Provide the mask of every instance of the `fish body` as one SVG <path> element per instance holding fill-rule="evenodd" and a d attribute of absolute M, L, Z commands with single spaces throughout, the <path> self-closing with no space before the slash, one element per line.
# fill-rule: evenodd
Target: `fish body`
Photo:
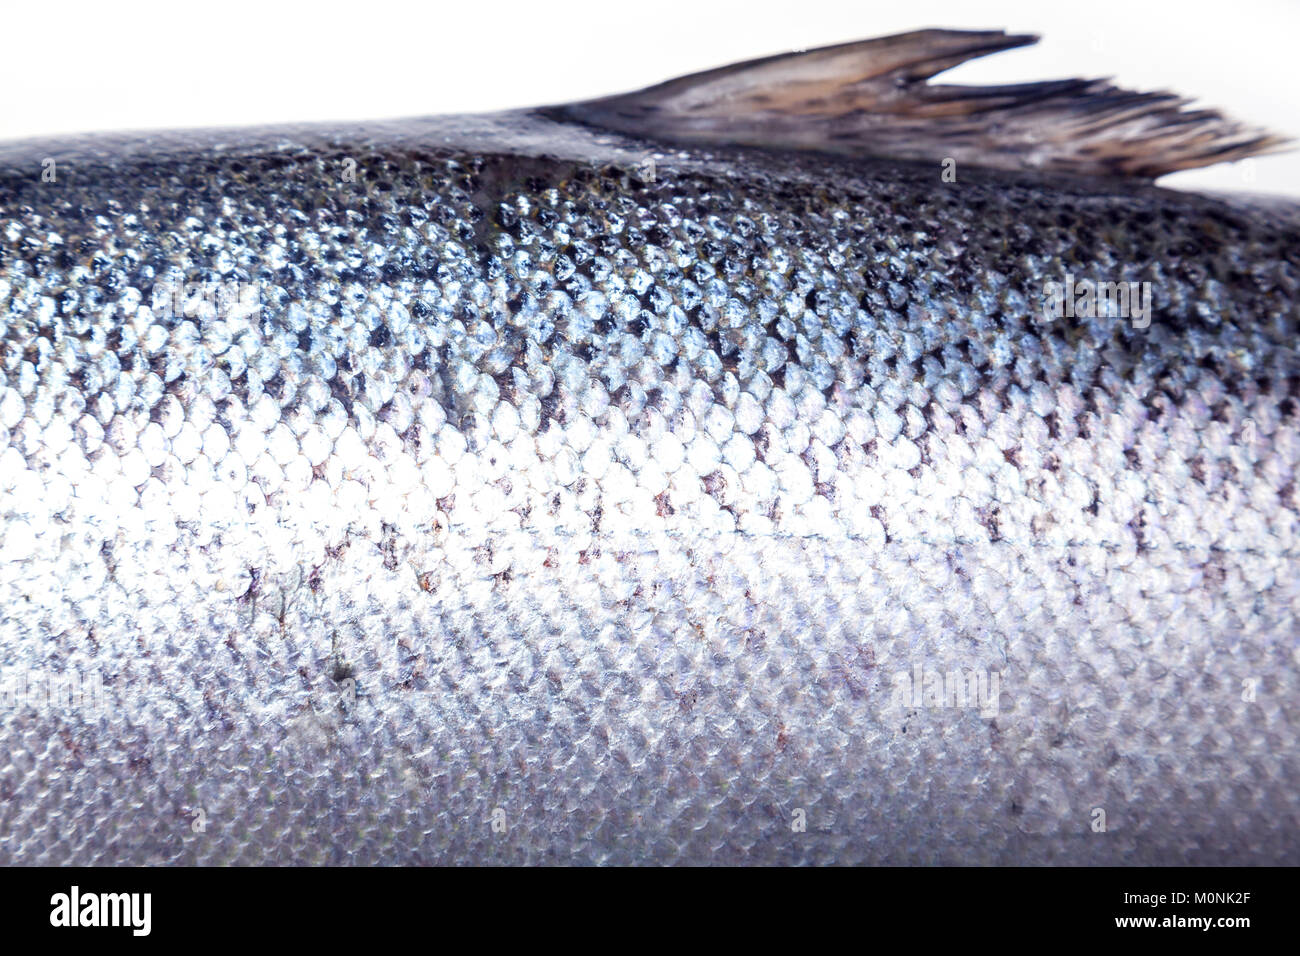
<path fill-rule="evenodd" d="M 944 165 L 708 143 L 666 143 L 532 111 L 361 125 L 101 136 L 0 146 L 0 861 L 8 863 L 1300 863 L 1297 505 L 1300 219 L 1295 207 L 1192 196 L 1129 180 Z"/>

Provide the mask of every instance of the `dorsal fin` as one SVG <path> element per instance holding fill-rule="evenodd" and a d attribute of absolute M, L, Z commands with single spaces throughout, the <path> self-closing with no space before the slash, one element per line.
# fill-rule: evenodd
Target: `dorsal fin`
<path fill-rule="evenodd" d="M 1037 42 L 1038 37 L 994 31 L 964 31 L 931 29 L 748 61 L 682 77 L 631 93 L 559 107 L 559 113 L 581 122 L 643 137 L 682 142 L 755 145 L 938 163 L 947 158 L 984 167 L 1062 171 L 1083 174 L 1147 177 L 1273 151 L 1287 141 L 1263 130 L 1247 127 L 1211 109 L 1187 110 L 1188 100 L 1168 92 L 1129 92 L 1102 80 L 1073 79 L 998 86 L 930 85 L 927 79 L 972 58 Z"/>

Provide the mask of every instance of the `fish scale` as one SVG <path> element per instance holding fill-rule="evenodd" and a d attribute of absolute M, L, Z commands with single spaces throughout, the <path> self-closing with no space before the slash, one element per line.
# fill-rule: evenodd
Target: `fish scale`
<path fill-rule="evenodd" d="M 930 166 L 698 144 L 671 148 L 529 112 L 333 127 L 108 136 L 0 146 L 0 676 L 76 676 L 96 693 L 70 702 L 22 699 L 0 711 L 0 859 L 7 863 L 1295 863 L 1300 860 L 1296 564 L 1297 224 L 1296 211 L 1180 194 L 1129 181 L 968 169 L 949 184 Z M 1043 286 L 1066 275 L 1153 282 L 1152 319 L 1044 317 Z M 993 708 L 947 706 L 900 689 L 917 672 L 997 676 Z M 174 309 L 156 290 L 191 282 Z"/>

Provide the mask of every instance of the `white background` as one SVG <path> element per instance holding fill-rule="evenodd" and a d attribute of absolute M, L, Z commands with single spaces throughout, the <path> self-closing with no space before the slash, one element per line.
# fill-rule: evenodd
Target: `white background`
<path fill-rule="evenodd" d="M 45 4 L 4 0 L 0 139 L 97 129 L 168 127 L 373 118 L 496 109 L 580 99 L 644 86 L 680 74 L 767 54 L 932 26 L 1000 28 L 1043 35 L 1040 45 L 964 65 L 942 77 L 943 82 L 1011 82 L 1079 75 L 1112 76 L 1129 87 L 1175 91 L 1292 137 L 1300 136 L 1300 2 L 1290 0 L 1189 0 L 1143 4 L 1138 0 L 957 0 L 882 3 L 835 0 L 650 0 L 635 2 L 482 0 L 456 3 L 362 0 L 340 3 L 215 2 L 204 4 L 150 2 Z M 1300 195 L 1300 152 L 1168 177 L 1165 185 Z"/>

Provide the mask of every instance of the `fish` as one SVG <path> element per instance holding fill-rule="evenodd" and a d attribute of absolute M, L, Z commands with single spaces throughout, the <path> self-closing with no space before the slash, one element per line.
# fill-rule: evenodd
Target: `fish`
<path fill-rule="evenodd" d="M 1164 173 L 1276 151 L 1287 141 L 1176 97 L 1081 78 L 979 88 L 928 82 L 960 62 L 1034 42 L 1029 35 L 938 28 L 734 64 L 628 94 L 525 110 L 362 123 L 100 134 L 0 143 L 0 862 L 9 865 L 1204 865 L 1300 864 L 1300 575 L 1296 472 L 1300 457 L 1300 207 L 1283 197 L 1197 195 L 1155 185 Z"/>

